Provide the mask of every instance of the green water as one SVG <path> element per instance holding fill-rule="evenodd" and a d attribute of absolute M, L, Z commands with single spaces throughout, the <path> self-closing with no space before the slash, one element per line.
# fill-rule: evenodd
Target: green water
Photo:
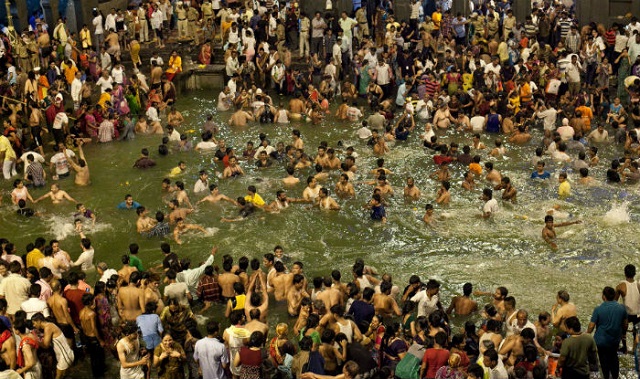
<path fill-rule="evenodd" d="M 238 211 L 229 204 L 202 204 L 188 219 L 208 229 L 208 235 L 192 234 L 183 237 L 184 245 L 171 244 L 178 255 L 191 257 L 194 262 L 204 261 L 213 244 L 221 248 L 215 264 L 220 264 L 222 255 L 261 257 L 279 243 L 292 259 L 304 261 L 307 276 L 326 275 L 333 269 L 342 269 L 344 280 L 351 280 L 350 267 L 357 257 L 381 271 L 390 273 L 402 289 L 411 274 L 418 274 L 422 279 L 435 278 L 443 283 L 441 298 L 447 306 L 451 295 L 460 291 L 463 283 L 471 281 L 477 289 L 492 291 L 496 285 L 505 285 L 517 300 L 519 307 L 529 310 L 533 320 L 539 311 L 550 310 L 558 290 L 567 289 L 584 322 L 599 302 L 602 286 L 615 286 L 623 277 L 623 266 L 636 261 L 640 236 L 637 232 L 637 187 L 629 185 L 615 187 L 602 183 L 590 188 L 582 188 L 575 182 L 576 174 L 570 174 L 574 196 L 566 202 L 557 200 L 557 170 L 553 179 L 543 183 L 535 183 L 528 179 L 531 171 L 530 162 L 535 146 L 517 147 L 507 145 L 509 158 L 494 160 L 496 169 L 509 176 L 519 192 L 517 205 L 500 203 L 501 212 L 489 221 L 480 219 L 482 180 L 474 193 L 465 193 L 461 188 L 463 168 L 453 165 L 452 200 L 449 208 L 436 207 L 436 215 L 443 217 L 432 230 L 420 222 L 425 204 L 434 201 L 438 185 L 429 175 L 436 169 L 430 154 L 423 150 L 417 131 L 407 142 L 391 143 L 391 152 L 385 157 L 396 196 L 389 199 L 387 225 L 372 222 L 363 206 L 372 192 L 372 186 L 362 183 L 369 179 L 377 157 L 353 134 L 358 126 L 328 118 L 321 126 L 302 123 L 287 125 L 251 125 L 241 128 L 226 126 L 229 114 L 218 114 L 213 100 L 218 94 L 213 92 L 192 92 L 181 97 L 177 106 L 187 120 L 178 131 L 187 132 L 196 144 L 199 140 L 199 131 L 207 114 L 214 113 L 221 130 L 219 136 L 240 155 L 247 141 L 258 143 L 258 134 L 263 131 L 272 142 L 291 143 L 291 129 L 300 128 L 307 153 L 313 156 L 321 140 L 334 147 L 340 139 L 347 146 L 353 145 L 357 153 L 358 175 L 354 181 L 357 197 L 351 200 L 337 200 L 343 209 L 338 212 L 326 212 L 296 204 L 278 214 L 260 213 L 241 223 L 221 223 L 221 216 L 234 217 Z M 177 153 L 162 158 L 157 156 L 158 136 L 139 136 L 133 141 L 87 145 L 85 150 L 91 173 L 92 186 L 84 188 L 75 187 L 71 178 L 61 181 L 62 188 L 99 215 L 96 229 L 87 233 L 96 250 L 95 262 L 104 261 L 116 269 L 120 267 L 120 257 L 134 241 L 141 246 L 140 257 L 148 268 L 161 262 L 160 240 L 143 238 L 135 232 L 136 213 L 114 208 L 129 192 L 154 215 L 156 210 L 168 211 L 161 198 L 160 182 L 180 160 L 187 161 L 188 168 L 180 178 L 191 193 L 200 169 L 207 169 L 222 193 L 231 197 L 244 196 L 247 185 L 255 185 L 265 201 L 272 202 L 286 172 L 280 164 L 259 172 L 251 163 L 240 163 L 247 175 L 236 179 L 218 180 L 212 173 L 223 169 L 212 161 L 213 154 Z M 75 258 L 80 254 L 79 238 L 70 231 L 74 209 L 70 203 L 54 206 L 48 201 L 39 202 L 34 208 L 45 213 L 44 218 L 18 219 L 6 195 L 10 192 L 10 183 L 3 181 L 3 211 L 0 215 L 1 235 L 13 241 L 22 253 L 25 246 L 39 236 L 47 238 L 62 237 L 61 246 Z M 559 203 L 565 212 L 584 220 L 583 224 L 558 230 L 560 248 L 554 252 L 540 239 L 544 210 Z M 592 171 L 595 178 L 604 180 L 607 162 L 622 151 L 621 147 L 601 147 L 601 164 Z M 142 147 L 148 147 L 159 165 L 146 171 L 131 168 Z M 412 203 L 402 198 L 402 190 L 407 176 L 412 176 L 423 194 L 421 200 Z M 625 209 L 614 210 L 613 220 L 622 219 L 621 223 L 606 221 L 604 215 L 614 206 L 620 206 L 621 193 L 629 202 L 630 223 L 625 221 Z M 302 183 L 287 190 L 289 197 L 301 197 L 310 169 L 295 173 Z M 440 135 L 443 142 L 470 143 L 470 135 L 450 131 Z M 334 171 L 326 185 L 332 190 L 339 174 Z M 535 129 L 533 143 L 538 144 L 543 136 Z M 43 188 L 31 192 L 34 198 L 46 192 Z M 482 136 L 486 146 L 494 145 L 488 137 Z M 274 313 L 272 322 L 285 317 Z M 194 204 L 200 197 L 190 194 Z M 480 152 L 484 161 L 488 151 Z"/>

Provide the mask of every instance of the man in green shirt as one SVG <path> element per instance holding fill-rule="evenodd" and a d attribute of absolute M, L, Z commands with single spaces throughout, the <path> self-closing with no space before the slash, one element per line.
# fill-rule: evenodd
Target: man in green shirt
<path fill-rule="evenodd" d="M 565 320 L 567 331 L 570 335 L 562 344 L 558 363 L 558 367 L 562 367 L 562 379 L 588 379 L 590 371 L 597 371 L 597 348 L 594 338 L 589 334 L 581 332 L 581 325 L 579 320 L 575 315 Z"/>
<path fill-rule="evenodd" d="M 130 254 L 129 259 L 129 266 L 136 267 L 139 272 L 143 272 L 144 268 L 142 262 L 138 256 L 137 255 L 139 248 L 138 244 L 134 243 L 133 243 L 129 245 Z"/>

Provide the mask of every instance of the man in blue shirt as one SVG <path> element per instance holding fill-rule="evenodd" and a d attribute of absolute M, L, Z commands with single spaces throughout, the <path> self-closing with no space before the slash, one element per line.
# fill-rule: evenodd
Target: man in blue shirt
<path fill-rule="evenodd" d="M 117 205 L 117 209 L 132 210 L 134 210 L 141 206 L 138 202 L 134 201 L 132 195 L 128 193 L 125 197 L 124 201 L 123 201 Z"/>
<path fill-rule="evenodd" d="M 587 333 L 591 333 L 596 329 L 594 336 L 598 352 L 599 360 L 604 379 L 617 379 L 619 375 L 619 361 L 617 353 L 617 349 L 622 336 L 626 336 L 627 324 L 627 315 L 625 306 L 615 301 L 615 289 L 607 286 L 603 290 L 602 298 L 604 302 L 595 308 L 592 314 Z"/>
<path fill-rule="evenodd" d="M 537 164 L 537 170 L 532 173 L 531 175 L 531 179 L 548 179 L 550 178 L 550 174 L 549 172 L 544 170 L 545 165 L 545 161 L 539 161 Z"/>

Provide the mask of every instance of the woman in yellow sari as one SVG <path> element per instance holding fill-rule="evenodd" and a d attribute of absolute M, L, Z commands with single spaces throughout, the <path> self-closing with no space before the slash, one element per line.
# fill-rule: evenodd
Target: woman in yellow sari
<path fill-rule="evenodd" d="M 181 57 L 178 55 L 176 50 L 172 51 L 171 56 L 168 63 L 168 68 L 165 72 L 168 81 L 172 81 L 176 74 L 182 72 L 182 64 Z"/>

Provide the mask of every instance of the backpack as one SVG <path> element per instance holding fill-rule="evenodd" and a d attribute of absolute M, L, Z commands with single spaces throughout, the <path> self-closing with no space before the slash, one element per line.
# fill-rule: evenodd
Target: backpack
<path fill-rule="evenodd" d="M 419 371 L 421 366 L 423 356 L 426 350 L 424 346 L 421 345 L 414 342 L 407 352 L 407 354 L 400 361 L 397 365 L 395 369 L 395 376 L 400 379 L 420 379 Z"/>

